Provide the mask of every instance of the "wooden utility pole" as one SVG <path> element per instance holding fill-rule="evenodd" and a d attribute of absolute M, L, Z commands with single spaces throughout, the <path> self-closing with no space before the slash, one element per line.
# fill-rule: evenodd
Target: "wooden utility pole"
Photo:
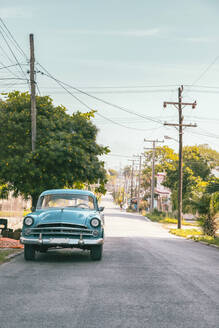
<path fill-rule="evenodd" d="M 182 219 L 182 199 L 183 179 L 183 142 L 182 138 L 183 134 L 183 127 L 197 127 L 197 125 L 195 124 L 183 124 L 182 107 L 183 106 L 192 106 L 192 108 L 196 108 L 196 101 L 192 103 L 186 103 L 182 102 L 182 98 L 183 86 L 182 86 L 178 88 L 178 102 L 164 102 L 163 107 L 164 105 L 164 109 L 167 105 L 168 104 L 173 105 L 178 109 L 179 117 L 179 124 L 167 123 L 165 121 L 164 125 L 179 127 L 179 169 L 178 167 L 179 173 L 179 178 L 178 199 L 178 229 L 181 229 Z"/>
<path fill-rule="evenodd" d="M 31 122 L 32 140 L 31 138 L 32 144 L 32 151 L 35 151 L 36 143 L 36 101 L 35 82 L 35 71 L 34 66 L 35 62 L 34 49 L 34 38 L 33 34 L 31 34 L 29 35 L 30 47 L 30 75 L 31 95 Z"/>
<path fill-rule="evenodd" d="M 140 203 L 140 197 L 141 181 L 141 170 L 142 156 L 140 156 L 139 159 L 139 168 L 138 183 L 138 187 L 137 202 L 137 210 L 139 213 L 140 209 L 139 207 Z"/>
<path fill-rule="evenodd" d="M 152 148 L 143 148 L 148 150 L 152 150 L 152 170 L 151 187 L 151 195 L 150 210 L 151 214 L 154 210 L 154 199 L 155 181 L 155 159 L 156 143 L 161 143 L 165 141 L 163 140 L 152 140 L 144 139 L 145 142 L 151 142 L 152 144 Z"/>
<path fill-rule="evenodd" d="M 134 160 L 132 160 L 132 164 L 131 179 L 131 200 L 132 202 L 133 194 L 133 185 L 134 171 Z"/>
<path fill-rule="evenodd" d="M 141 172 L 142 156 L 140 155 L 134 155 L 134 157 L 138 157 L 139 159 L 139 168 L 138 179 L 138 183 L 137 198 L 137 212 L 139 212 L 140 199 L 140 195 L 141 181 Z"/>
<path fill-rule="evenodd" d="M 134 164 L 135 160 L 127 160 L 132 162 L 131 177 L 131 189 L 130 196 L 132 202 L 133 194 L 133 186 L 134 172 Z"/>

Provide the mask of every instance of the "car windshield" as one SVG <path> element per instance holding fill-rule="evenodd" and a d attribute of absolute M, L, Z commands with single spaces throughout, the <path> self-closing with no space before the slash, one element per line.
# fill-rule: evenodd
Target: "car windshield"
<path fill-rule="evenodd" d="M 94 201 L 93 197 L 87 195 L 73 194 L 51 194 L 40 197 L 40 198 L 37 205 L 37 209 L 45 209 L 57 207 L 65 208 L 68 207 L 75 208 L 88 209 L 92 210 L 95 208 Z"/>

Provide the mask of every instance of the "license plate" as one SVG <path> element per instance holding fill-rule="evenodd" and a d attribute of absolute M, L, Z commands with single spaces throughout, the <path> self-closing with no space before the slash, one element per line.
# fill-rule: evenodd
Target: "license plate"
<path fill-rule="evenodd" d="M 58 244 L 69 244 L 69 238 L 51 238 L 50 241 L 51 243 Z"/>

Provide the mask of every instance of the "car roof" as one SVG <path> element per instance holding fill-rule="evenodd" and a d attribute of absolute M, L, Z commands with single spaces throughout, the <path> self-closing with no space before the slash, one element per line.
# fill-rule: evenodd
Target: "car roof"
<path fill-rule="evenodd" d="M 52 190 L 47 190 L 41 193 L 40 196 L 43 196 L 53 194 L 74 194 L 85 195 L 95 197 L 94 193 L 90 191 L 86 190 L 70 189 L 50 189 Z"/>

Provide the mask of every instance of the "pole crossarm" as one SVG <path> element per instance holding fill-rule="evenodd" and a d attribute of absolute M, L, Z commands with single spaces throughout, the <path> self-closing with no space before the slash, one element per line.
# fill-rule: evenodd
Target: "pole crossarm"
<path fill-rule="evenodd" d="M 197 103 L 196 101 L 192 103 L 183 102 L 179 103 L 181 102 L 165 102 L 163 103 L 163 107 L 166 107 L 168 105 L 178 105 L 178 107 L 181 103 L 181 106 L 192 106 L 194 108 L 196 107 Z"/>
<path fill-rule="evenodd" d="M 153 142 L 157 143 L 155 142 L 162 143 L 164 142 L 164 140 L 160 140 L 156 139 L 157 140 L 148 139 L 144 139 L 145 142 Z"/>
<path fill-rule="evenodd" d="M 197 126 L 196 122 L 195 124 L 184 124 L 170 123 L 166 123 L 165 121 L 164 125 L 167 126 L 177 126 L 192 127 L 197 127 Z"/>

